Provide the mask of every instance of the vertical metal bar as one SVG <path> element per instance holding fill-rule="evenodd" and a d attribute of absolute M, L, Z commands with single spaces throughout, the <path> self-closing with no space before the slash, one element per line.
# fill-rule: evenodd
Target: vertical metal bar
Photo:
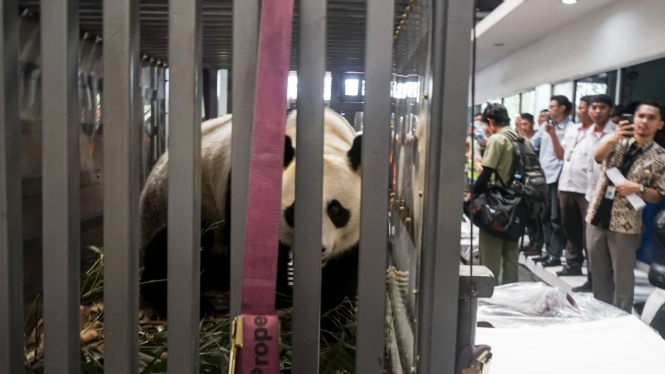
<path fill-rule="evenodd" d="M 41 40 L 43 61 L 42 66 L 42 121 L 43 225 L 44 304 L 45 348 L 45 371 L 49 374 L 76 374 L 80 372 L 80 308 L 80 258 L 80 195 L 79 136 L 80 126 L 78 93 L 79 43 L 78 0 L 50 0 L 41 3 Z"/>
<path fill-rule="evenodd" d="M 463 173 L 464 144 L 465 128 L 453 124 L 465 121 L 464 109 L 468 103 L 470 43 L 473 3 L 463 0 L 435 0 L 433 4 L 432 73 L 431 115 L 428 166 L 422 277 L 421 321 L 419 332 L 420 359 L 418 373 L 453 373 L 455 368 L 459 273 L 459 218 L 462 212 L 458 197 L 463 195 L 463 181 L 447 177 Z"/>
<path fill-rule="evenodd" d="M 231 219 L 231 280 L 231 316 L 236 316 L 240 314 L 245 245 L 245 238 L 249 182 L 253 117 L 255 94 L 259 28 L 259 0 L 234 0 L 233 7 L 233 57 L 232 102 L 233 124 L 232 140 Z"/>
<path fill-rule="evenodd" d="M 170 0 L 169 5 L 169 58 L 171 95 L 168 179 L 168 300 L 169 324 L 168 347 L 169 351 L 168 374 L 198 373 L 199 358 L 198 353 L 199 332 L 200 272 L 201 151 L 202 90 L 201 49 L 201 0 L 186 1 Z"/>
<path fill-rule="evenodd" d="M 322 207 L 323 184 L 324 92 L 326 28 L 326 0 L 301 0 L 299 12 L 299 46 L 296 153 L 296 207 Z M 321 256 L 319 250 L 314 250 L 321 247 L 322 223 L 322 211 L 318 209 L 295 209 L 293 324 L 293 373 L 314 373 L 319 371 L 319 341 L 321 286 Z"/>
<path fill-rule="evenodd" d="M 358 298 L 358 329 L 356 363 L 356 372 L 364 374 L 383 373 L 384 326 L 385 314 L 385 274 L 387 258 L 388 232 L 388 195 L 390 132 L 390 89 L 392 68 L 394 1 L 367 0 L 367 8 L 365 73 L 366 87 L 361 162 L 362 177 L 360 243 Z"/>
<path fill-rule="evenodd" d="M 116 0 L 112 2 L 104 1 L 104 40 L 103 49 L 105 84 L 103 110 L 105 129 L 104 165 L 105 169 L 104 188 L 104 240 L 105 256 L 104 269 L 105 289 L 104 293 L 105 309 L 105 371 L 109 373 L 136 373 L 138 368 L 138 256 L 139 228 L 138 211 L 140 179 L 141 112 L 139 34 L 139 0 Z"/>
<path fill-rule="evenodd" d="M 17 0 L 2 0 L 0 4 L 0 55 L 0 129 L 0 373 L 5 374 L 24 373 L 23 306 L 22 203 L 20 148 L 21 127 L 19 115 L 19 21 Z"/>

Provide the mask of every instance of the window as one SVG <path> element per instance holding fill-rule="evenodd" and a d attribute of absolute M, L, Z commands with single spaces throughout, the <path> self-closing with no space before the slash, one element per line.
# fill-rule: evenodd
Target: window
<path fill-rule="evenodd" d="M 536 111 L 535 102 L 535 90 L 525 92 L 521 94 L 521 98 L 520 113 L 527 113 L 535 115 Z"/>
<path fill-rule="evenodd" d="M 561 95 L 565 96 L 571 101 L 573 100 L 574 90 L 574 82 L 570 81 L 571 82 L 565 82 L 558 84 L 554 85 L 552 89 L 552 95 Z"/>
<path fill-rule="evenodd" d="M 507 111 L 511 122 L 512 127 L 516 118 L 520 113 L 520 94 L 515 95 L 509 96 L 503 99 L 503 104 Z"/>
<path fill-rule="evenodd" d="M 287 84 L 287 97 L 289 100 L 293 100 L 297 99 L 297 87 L 298 83 L 297 72 L 293 71 L 290 71 L 289 74 Z"/>
<path fill-rule="evenodd" d="M 356 72 L 347 72 L 342 75 L 341 85 L 340 89 L 341 93 L 340 97 L 341 101 L 352 102 L 364 102 L 363 98 L 365 93 L 365 82 L 363 78 L 365 74 Z"/>
<path fill-rule="evenodd" d="M 548 110 L 549 108 L 550 99 L 552 95 L 552 86 L 548 84 L 544 84 L 535 88 L 535 112 L 539 112 L 543 110 Z"/>
<path fill-rule="evenodd" d="M 326 72 L 326 74 L 324 80 L 324 99 L 325 101 L 329 101 L 331 100 L 332 80 L 332 76 L 330 72 Z"/>
<path fill-rule="evenodd" d="M 574 104 L 576 109 L 579 104 L 581 98 L 585 96 L 590 96 L 602 94 L 606 94 L 610 96 L 614 99 L 617 73 L 615 70 L 610 72 L 596 75 L 578 80 L 575 83 L 575 100 Z M 577 121 L 577 117 L 575 114 L 575 118 Z"/>
<path fill-rule="evenodd" d="M 298 87 L 298 79 L 296 71 L 290 71 L 287 82 L 287 99 L 295 101 L 297 99 Z M 331 95 L 332 77 L 331 72 L 326 72 L 324 79 L 324 101 L 331 101 Z"/>
<path fill-rule="evenodd" d="M 358 96 L 359 80 L 357 79 L 346 79 L 345 82 L 345 95 L 348 96 Z"/>

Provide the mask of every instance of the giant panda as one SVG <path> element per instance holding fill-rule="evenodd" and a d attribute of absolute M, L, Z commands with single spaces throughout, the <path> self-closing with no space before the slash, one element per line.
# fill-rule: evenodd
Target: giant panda
<path fill-rule="evenodd" d="M 323 199 L 321 207 L 304 207 L 322 210 L 322 240 L 320 249 L 322 258 L 322 277 L 321 310 L 322 314 L 335 308 L 347 298 L 353 300 L 357 293 L 359 225 L 361 182 L 360 173 L 361 137 L 343 117 L 327 107 L 324 113 L 324 164 Z M 230 266 L 230 197 L 232 114 L 202 123 L 201 154 L 201 229 L 201 291 L 229 291 Z M 162 314 L 166 312 L 167 274 L 167 227 L 168 151 L 158 161 L 147 180 L 140 197 L 140 248 L 142 272 L 141 279 L 141 295 L 144 304 Z M 296 128 L 297 110 L 287 113 L 286 123 L 279 244 L 279 255 L 276 308 L 289 306 L 291 292 L 287 270 L 293 258 L 292 248 L 294 233 L 296 147 Z M 201 314 L 212 313 L 212 305 L 202 298 Z"/>

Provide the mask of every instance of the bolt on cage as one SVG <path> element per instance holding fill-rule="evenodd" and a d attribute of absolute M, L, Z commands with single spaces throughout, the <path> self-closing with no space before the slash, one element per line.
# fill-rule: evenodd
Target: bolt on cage
<path fill-rule="evenodd" d="M 386 181 L 397 178 L 392 158 L 400 153 L 396 137 L 409 138 L 408 132 L 397 133 L 396 107 L 413 103 L 391 101 L 391 82 L 396 82 L 393 61 L 419 59 L 428 71 L 420 85 L 422 121 L 428 121 L 426 152 L 421 219 L 405 229 L 418 238 L 421 250 L 416 267 L 420 270 L 415 329 L 410 373 L 454 373 L 458 322 L 459 250 L 462 183 L 465 130 L 473 1 L 464 0 L 429 0 L 424 53 L 398 56 L 410 48 L 400 48 L 400 38 L 406 34 L 407 16 L 394 31 L 394 1 L 367 0 L 364 61 L 366 86 L 362 124 L 364 133 L 361 212 L 356 371 L 364 374 L 383 373 L 386 269 L 391 233 L 396 227 L 388 218 L 399 216 L 388 196 Z M 44 281 L 45 370 L 47 374 L 80 373 L 79 310 L 80 190 L 78 126 L 79 2 L 74 0 L 41 0 L 43 225 Z M 103 1 L 103 69 L 106 79 L 103 98 L 105 133 L 104 159 L 105 335 L 105 369 L 109 373 L 136 373 L 138 368 L 138 211 L 141 147 L 139 143 L 143 111 L 140 87 L 141 55 L 138 0 Z M 168 5 L 169 121 L 169 212 L 169 228 L 169 373 L 198 373 L 199 253 L 176 250 L 200 247 L 200 126 L 202 107 L 202 0 L 183 1 L 171 0 Z M 21 135 L 19 98 L 19 0 L 0 0 L 0 259 L 0 374 L 24 372 Z M 239 315 L 257 53 L 260 0 L 233 0 L 232 112 L 234 116 L 232 170 L 231 287 L 231 315 Z M 326 69 L 326 0 L 300 0 L 298 6 L 298 97 L 298 123 L 298 132 L 296 196 L 299 206 L 320 206 L 322 193 L 323 79 Z M 320 246 L 321 214 L 317 211 L 300 209 L 295 215 L 297 266 L 294 282 L 293 373 L 314 373 L 319 368 L 320 253 L 298 249 Z"/>

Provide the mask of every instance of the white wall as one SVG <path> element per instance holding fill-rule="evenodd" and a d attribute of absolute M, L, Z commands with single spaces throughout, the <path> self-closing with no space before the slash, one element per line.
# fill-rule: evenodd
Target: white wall
<path fill-rule="evenodd" d="M 476 79 L 477 103 L 531 89 L 542 84 L 559 82 L 583 77 L 651 60 L 665 56 L 665 0 L 621 0 L 582 17 L 540 40 L 497 62 L 478 72 Z M 543 16 L 543 23 L 548 20 Z"/>

